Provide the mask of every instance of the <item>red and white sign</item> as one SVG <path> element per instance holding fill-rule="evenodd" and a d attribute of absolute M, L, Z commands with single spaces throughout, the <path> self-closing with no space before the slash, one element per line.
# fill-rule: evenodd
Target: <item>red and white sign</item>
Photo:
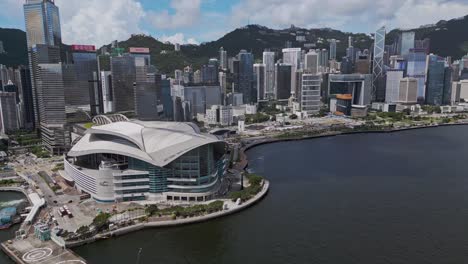
<path fill-rule="evenodd" d="M 150 52 L 149 48 L 137 47 L 130 47 L 129 49 L 130 53 L 150 53 Z"/>
<path fill-rule="evenodd" d="M 95 46 L 93 45 L 72 45 L 71 47 L 72 51 L 96 51 Z"/>

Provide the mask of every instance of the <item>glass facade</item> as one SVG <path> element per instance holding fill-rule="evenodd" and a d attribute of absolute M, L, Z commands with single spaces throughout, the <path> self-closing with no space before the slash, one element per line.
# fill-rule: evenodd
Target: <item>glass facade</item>
<path fill-rule="evenodd" d="M 61 33 L 59 11 L 58 7 L 50 0 L 27 0 L 24 6 L 25 23 L 26 27 L 28 48 L 30 48 L 37 44 L 45 44 L 55 46 L 60 46 L 61 42 Z"/>
<path fill-rule="evenodd" d="M 433 105 L 441 105 L 442 103 L 444 87 L 445 66 L 445 62 L 442 58 L 435 55 L 429 55 L 428 58 L 427 84 L 426 82 L 427 87 L 426 92 L 426 103 Z"/>
<path fill-rule="evenodd" d="M 405 57 L 407 64 L 407 77 L 411 77 L 417 79 L 418 83 L 418 87 L 417 96 L 423 100 L 424 100 L 425 96 L 425 90 L 426 68 L 426 51 L 419 49 L 412 49 Z"/>

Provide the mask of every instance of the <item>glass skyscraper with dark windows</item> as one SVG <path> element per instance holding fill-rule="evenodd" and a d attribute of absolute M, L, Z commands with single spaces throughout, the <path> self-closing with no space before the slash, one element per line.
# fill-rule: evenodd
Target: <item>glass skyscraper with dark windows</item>
<path fill-rule="evenodd" d="M 37 44 L 43 44 L 55 46 L 61 46 L 61 32 L 59 10 L 53 0 L 26 0 L 24 6 L 25 24 L 28 48 L 30 48 Z"/>
<path fill-rule="evenodd" d="M 426 89 L 426 104 L 435 105 L 442 105 L 443 101 L 444 88 L 445 84 L 444 78 L 445 76 L 445 60 L 437 55 L 431 54 L 427 56 L 427 66 Z"/>
<path fill-rule="evenodd" d="M 373 73 L 373 83 L 372 96 L 374 100 L 379 101 L 385 101 L 385 83 L 382 79 L 384 78 L 384 65 L 385 45 L 385 41 L 386 31 L 385 27 L 381 27 L 381 28 L 377 30 L 375 34 L 374 47 Z"/>
<path fill-rule="evenodd" d="M 423 102 L 426 94 L 425 90 L 426 70 L 426 50 L 422 49 L 411 49 L 409 53 L 405 57 L 407 64 L 407 77 L 409 77 L 417 79 L 418 85 L 418 89 L 417 94 L 418 98 L 418 102 Z"/>
<path fill-rule="evenodd" d="M 253 69 L 254 59 L 253 54 L 244 50 L 241 50 L 238 55 L 239 65 L 239 70 L 238 74 L 239 86 L 237 91 L 243 94 L 243 98 L 244 102 L 248 104 L 256 101 L 256 92 L 253 91 L 253 80 L 254 82 L 253 73 Z"/>

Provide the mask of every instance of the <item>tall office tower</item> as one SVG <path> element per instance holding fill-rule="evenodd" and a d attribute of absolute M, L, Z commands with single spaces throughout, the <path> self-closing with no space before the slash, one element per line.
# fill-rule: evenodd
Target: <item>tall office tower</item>
<path fill-rule="evenodd" d="M 221 69 L 226 70 L 228 67 L 227 50 L 226 52 L 222 46 L 219 51 L 219 64 Z"/>
<path fill-rule="evenodd" d="M 414 31 L 410 31 L 408 32 L 402 32 L 401 41 L 401 48 L 400 55 L 405 56 L 410 52 L 410 50 L 415 48 L 415 33 Z"/>
<path fill-rule="evenodd" d="M 340 68 L 340 72 L 344 74 L 351 74 L 353 71 L 353 64 L 350 59 L 350 58 L 347 57 L 343 57 L 341 61 Z"/>
<path fill-rule="evenodd" d="M 203 65 L 201 69 L 201 82 L 207 84 L 217 84 L 218 82 L 218 69 L 217 64 L 209 64 L 207 65 Z"/>
<path fill-rule="evenodd" d="M 321 91 L 321 75 L 304 73 L 302 74 L 301 97 L 301 111 L 305 112 L 309 115 L 318 115 L 320 111 Z"/>
<path fill-rule="evenodd" d="M 257 93 L 257 101 L 261 101 L 266 99 L 265 84 L 265 74 L 266 68 L 265 64 L 255 64 L 253 65 L 254 73 L 255 86 Z"/>
<path fill-rule="evenodd" d="M 221 85 L 222 97 L 222 104 L 224 105 L 226 104 L 227 88 L 227 75 L 226 73 L 221 71 L 220 73 L 219 71 L 219 78 L 218 76 L 219 82 L 220 87 Z"/>
<path fill-rule="evenodd" d="M 369 57 L 366 55 L 361 55 L 357 57 L 355 62 L 354 73 L 365 74 L 369 74 L 370 72 L 371 65 Z"/>
<path fill-rule="evenodd" d="M 265 66 L 265 85 L 264 83 L 265 91 L 265 98 L 263 99 L 270 100 L 275 98 L 275 52 L 265 51 L 263 53 L 263 63 Z"/>
<path fill-rule="evenodd" d="M 426 51 L 423 49 L 412 49 L 405 58 L 407 62 L 407 76 L 418 79 L 418 103 L 424 103 L 425 99 L 426 91 L 426 87 L 425 83 L 426 79 Z"/>
<path fill-rule="evenodd" d="M 291 65 L 291 95 L 295 96 L 299 95 L 297 90 L 298 86 L 297 84 L 296 71 L 300 69 L 301 61 L 301 49 L 299 48 L 288 48 L 282 50 L 283 54 L 283 63 Z"/>
<path fill-rule="evenodd" d="M 389 69 L 388 71 L 387 69 L 386 80 L 386 85 L 385 102 L 390 103 L 394 103 L 398 102 L 399 99 L 400 81 L 403 77 L 404 73 L 403 70 L 401 70 Z"/>
<path fill-rule="evenodd" d="M 149 73 L 147 82 L 137 82 L 135 88 L 135 113 L 139 120 L 150 121 L 155 121 L 160 119 L 160 114 L 163 110 L 161 99 L 162 96 L 161 91 L 161 83 L 162 79 L 160 74 Z"/>
<path fill-rule="evenodd" d="M 444 70 L 444 87 L 442 100 L 442 104 L 445 105 L 450 105 L 453 91 L 452 90 L 452 81 L 453 83 L 452 75 L 452 71 L 451 67 L 446 66 Z"/>
<path fill-rule="evenodd" d="M 350 36 L 348 38 L 348 48 L 351 47 L 353 47 L 353 38 L 354 37 Z"/>
<path fill-rule="evenodd" d="M 66 66 L 59 63 L 55 64 L 38 64 L 37 87 L 37 96 L 39 108 L 40 124 L 42 141 L 46 149 L 55 155 L 59 155 L 63 153 L 70 144 L 70 136 L 66 129 L 65 94 L 63 72 Z"/>
<path fill-rule="evenodd" d="M 97 80 L 97 59 L 95 46 L 89 45 L 71 45 L 71 59 L 74 66 L 74 73 L 76 76 L 76 82 L 74 86 L 67 85 L 64 87 L 66 97 L 65 99 L 66 105 L 75 106 L 89 107 L 93 114 L 97 114 L 97 108 L 99 104 L 96 103 L 99 99 Z"/>
<path fill-rule="evenodd" d="M 189 120 L 191 120 L 197 116 L 197 114 L 205 114 L 206 109 L 210 108 L 214 105 L 221 105 L 221 86 L 193 86 L 173 85 L 172 90 L 172 95 L 181 98 L 182 102 L 189 102 L 190 110 L 190 116 Z"/>
<path fill-rule="evenodd" d="M 317 53 L 313 50 L 312 50 L 305 54 L 304 65 L 304 71 L 308 73 L 315 74 L 317 74 L 319 69 L 319 57 Z"/>
<path fill-rule="evenodd" d="M 445 82 L 445 73 L 446 75 L 445 66 L 445 61 L 443 58 L 433 54 L 427 55 L 426 80 L 426 104 L 435 105 L 442 105 L 443 103 L 444 92 Z"/>
<path fill-rule="evenodd" d="M 320 65 L 321 65 L 323 69 L 322 72 L 326 72 L 326 68 L 328 67 L 329 62 L 328 57 L 329 59 L 329 54 L 328 50 L 324 49 L 322 49 L 321 54 L 321 60 Z"/>
<path fill-rule="evenodd" d="M 154 73 L 155 71 L 154 67 L 151 66 L 151 59 L 150 52 L 149 48 L 139 47 L 130 47 L 129 50 L 130 56 L 134 58 L 135 68 L 135 80 L 137 83 L 140 82 L 147 82 L 147 74 L 150 73 Z"/>
<path fill-rule="evenodd" d="M 112 78 L 111 71 L 102 71 L 101 70 L 100 75 L 101 86 L 102 92 L 101 91 L 102 97 L 103 113 L 109 113 L 114 112 L 113 105 L 113 99 L 112 90 L 113 92 L 112 85 Z"/>
<path fill-rule="evenodd" d="M 30 129 L 34 128 L 34 107 L 32 90 L 31 77 L 30 68 L 20 67 L 18 70 L 20 75 L 21 83 L 22 96 L 23 110 L 23 116 L 21 117 L 23 120 L 23 128 Z"/>
<path fill-rule="evenodd" d="M 256 102 L 256 93 L 253 89 L 253 63 L 254 61 L 253 54 L 244 50 L 241 50 L 238 55 L 239 64 L 238 83 L 238 92 L 242 93 L 243 97 L 244 103 L 248 104 Z"/>
<path fill-rule="evenodd" d="M 374 45 L 374 50 L 373 69 L 372 74 L 373 72 L 373 85 L 372 96 L 373 100 L 380 101 L 385 100 L 385 86 L 383 85 L 384 71 L 384 66 L 383 62 L 384 58 L 385 39 L 386 31 L 385 27 L 381 27 L 381 28 L 377 30 L 375 34 Z"/>
<path fill-rule="evenodd" d="M 430 39 L 426 38 L 422 40 L 415 40 L 415 49 L 419 49 L 424 50 L 426 54 L 429 54 L 430 50 Z"/>
<path fill-rule="evenodd" d="M 0 92 L 0 130 L 2 134 L 10 133 L 19 129 L 19 118 L 17 110 L 17 106 L 16 93 L 12 92 Z"/>
<path fill-rule="evenodd" d="M 34 127 L 39 129 L 40 121 L 40 113 L 39 109 L 40 107 L 38 99 L 38 93 L 37 89 L 38 85 L 39 64 L 55 64 L 61 61 L 60 53 L 60 49 L 58 47 L 54 46 L 40 44 L 36 44 L 29 52 L 30 62 L 31 75 L 32 93 L 33 98 L 34 120 Z"/>
<path fill-rule="evenodd" d="M 353 47 L 348 47 L 346 50 L 346 57 L 350 59 L 349 60 L 353 63 L 355 62 L 356 58 L 356 49 Z"/>
<path fill-rule="evenodd" d="M 337 43 L 336 39 L 331 39 L 330 42 L 330 60 L 336 60 L 336 55 Z"/>
<path fill-rule="evenodd" d="M 286 101 L 290 98 L 291 94 L 291 78 L 292 66 L 289 64 L 288 64 L 279 63 L 275 64 L 275 92 L 276 98 L 274 99 L 279 100 Z"/>
<path fill-rule="evenodd" d="M 400 80 L 399 93 L 399 97 L 398 102 L 400 103 L 409 104 L 413 104 L 417 103 L 418 97 L 417 95 L 418 91 L 418 80 L 415 78 L 407 77 Z"/>
<path fill-rule="evenodd" d="M 193 83 L 193 70 L 191 66 L 186 66 L 185 68 L 184 66 L 183 77 L 183 81 L 185 84 L 192 83 Z"/>
<path fill-rule="evenodd" d="M 161 92 L 163 108 L 163 114 L 164 120 L 173 121 L 174 119 L 174 102 L 173 98 L 171 94 L 171 84 L 169 79 L 162 79 L 161 82 Z"/>
<path fill-rule="evenodd" d="M 25 25 L 26 29 L 27 43 L 28 50 L 37 44 L 43 44 L 60 47 L 61 43 L 61 34 L 59 10 L 55 5 L 53 0 L 26 0 L 24 7 Z"/>
<path fill-rule="evenodd" d="M 115 112 L 128 111 L 135 111 L 134 92 L 134 86 L 136 83 L 136 77 L 135 58 L 128 54 L 124 54 L 124 55 L 116 57 L 111 58 L 112 91 L 113 105 L 113 109 Z"/>

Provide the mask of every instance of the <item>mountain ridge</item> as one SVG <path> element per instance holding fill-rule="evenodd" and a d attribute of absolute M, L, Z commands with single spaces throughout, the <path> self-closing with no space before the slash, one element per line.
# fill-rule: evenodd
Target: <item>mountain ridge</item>
<path fill-rule="evenodd" d="M 307 29 L 293 26 L 285 29 L 273 29 L 260 25 L 247 25 L 227 33 L 217 40 L 202 43 L 198 45 L 181 45 L 181 52 L 175 52 L 172 44 L 164 43 L 151 36 L 141 35 L 132 35 L 129 39 L 118 42 L 120 47 L 126 48 L 136 46 L 150 48 L 152 61 L 161 72 L 172 74 L 175 69 L 181 69 L 189 64 L 198 69 L 202 64 L 206 63 L 210 57 L 218 57 L 218 51 L 221 46 L 228 52 L 228 56 L 234 56 L 242 49 L 253 52 L 255 59 L 260 60 L 265 49 L 278 52 L 285 47 L 286 42 L 290 41 L 293 47 L 329 49 L 329 39 L 337 39 L 337 59 L 345 56 L 349 36 L 353 36 L 353 46 L 362 49 L 370 48 L 373 40 L 369 34 L 345 32 L 330 28 L 323 28 Z M 388 32 L 386 40 L 387 44 L 392 43 L 399 32 L 408 31 L 415 31 L 417 39 L 431 38 L 430 52 L 443 56 L 450 56 L 456 60 L 468 53 L 468 36 L 466 32 L 468 28 L 468 15 L 450 20 L 441 20 L 434 24 L 425 25 L 412 29 L 394 29 Z M 0 28 L 0 41 L 4 42 L 5 49 L 8 53 L 0 55 L 0 63 L 9 66 L 27 65 L 26 35 L 24 31 L 17 29 L 10 29 Z"/>

